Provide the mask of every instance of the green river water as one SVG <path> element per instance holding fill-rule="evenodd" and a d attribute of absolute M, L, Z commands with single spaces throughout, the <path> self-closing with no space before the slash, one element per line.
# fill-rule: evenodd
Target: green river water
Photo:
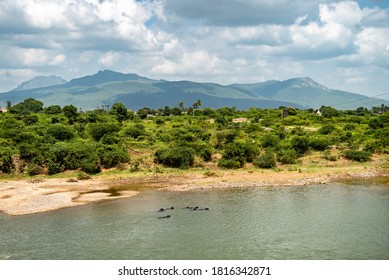
<path fill-rule="evenodd" d="M 134 197 L 96 203 L 38 214 L 15 217 L 0 214 L 0 259 L 104 259 L 171 260 L 216 259 L 389 259 L 389 190 L 388 179 L 322 185 L 211 190 L 184 192 L 166 192 L 147 189 Z M 209 207 L 208 211 L 191 211 L 187 206 Z M 157 209 L 175 207 L 160 214 Z M 168 214 L 171 218 L 157 219 Z"/>

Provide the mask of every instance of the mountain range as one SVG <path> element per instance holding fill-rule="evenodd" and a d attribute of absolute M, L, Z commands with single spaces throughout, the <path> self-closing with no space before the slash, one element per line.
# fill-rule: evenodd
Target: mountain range
<path fill-rule="evenodd" d="M 245 110 L 251 107 L 268 108 L 277 108 L 281 106 L 300 108 L 319 108 L 324 105 L 340 109 L 354 109 L 361 106 L 366 107 L 378 106 L 389 102 L 387 100 L 372 98 L 363 95 L 327 88 L 308 77 L 302 78 L 295 78 L 282 81 L 273 80 L 259 83 L 222 85 L 214 83 L 202 83 L 187 81 L 177 81 L 155 80 L 133 74 L 125 74 L 104 69 L 96 74 L 73 79 L 68 82 L 57 76 L 43 77 L 38 77 L 23 83 L 15 89 L 4 93 L 0 93 L 0 101 L 3 105 L 7 100 L 14 104 L 20 102 L 27 98 L 34 98 L 43 102 L 45 106 L 57 104 L 61 106 L 72 104 L 84 110 L 99 108 L 103 105 L 111 105 L 117 102 L 121 102 L 128 108 L 134 110 L 146 107 L 151 108 L 161 108 L 165 106 L 175 107 L 180 102 L 184 102 L 184 106 L 190 106 L 199 99 L 202 101 L 202 107 L 218 108 L 223 107 L 234 107 Z"/>

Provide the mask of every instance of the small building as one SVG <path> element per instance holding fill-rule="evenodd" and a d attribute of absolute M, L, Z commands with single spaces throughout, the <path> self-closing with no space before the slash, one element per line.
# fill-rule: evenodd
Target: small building
<path fill-rule="evenodd" d="M 236 118 L 231 121 L 234 123 L 245 123 L 249 120 L 246 118 Z"/>

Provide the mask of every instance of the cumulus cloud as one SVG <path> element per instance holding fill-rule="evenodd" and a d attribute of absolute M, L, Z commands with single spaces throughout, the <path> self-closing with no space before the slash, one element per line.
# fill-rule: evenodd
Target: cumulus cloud
<path fill-rule="evenodd" d="M 367 91 L 367 84 L 373 85 L 376 92 L 389 92 L 388 82 L 383 78 L 389 68 L 389 5 L 379 0 L 359 1 L 319 0 L 246 0 L 201 0 L 195 1 L 171 0 L 0 0 L 0 73 L 7 74 L 8 79 L 4 79 L 0 90 L 4 91 L 37 74 L 56 74 L 68 79 L 88 74 L 107 68 L 124 72 L 133 72 L 154 78 L 177 79 L 217 82 L 226 84 L 234 82 L 255 82 L 272 79 L 285 79 L 298 76 L 310 76 L 329 87 L 354 90 L 363 93 Z"/>

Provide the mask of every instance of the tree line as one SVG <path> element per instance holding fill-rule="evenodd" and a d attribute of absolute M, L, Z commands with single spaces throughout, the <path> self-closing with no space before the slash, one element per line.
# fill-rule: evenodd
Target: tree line
<path fill-rule="evenodd" d="M 99 173 L 104 169 L 115 168 L 132 172 L 141 171 L 156 171 L 163 167 L 181 168 L 204 167 L 208 163 L 216 163 L 218 168 L 229 169 L 242 168 L 248 164 L 261 168 L 275 168 L 285 165 L 296 164 L 305 156 L 318 151 L 326 161 L 336 161 L 340 158 L 363 162 L 369 160 L 373 154 L 389 153 L 389 108 L 384 105 L 368 109 L 360 107 L 353 110 L 340 110 L 324 105 L 317 111 L 310 109 L 303 110 L 283 107 L 272 109 L 251 108 L 245 111 L 234 108 L 203 108 L 200 99 L 187 109 L 181 101 L 176 107 L 171 108 L 166 106 L 160 109 L 143 108 L 135 112 L 129 111 L 122 103 L 116 103 L 108 110 L 99 109 L 82 112 L 72 105 L 63 106 L 51 105 L 46 107 L 38 100 L 28 98 L 15 105 L 7 103 L 7 112 L 0 113 L 0 172 L 4 174 L 51 175 L 71 170 L 79 170 L 92 174 Z M 132 156 L 132 151 L 137 151 L 138 156 Z"/>

